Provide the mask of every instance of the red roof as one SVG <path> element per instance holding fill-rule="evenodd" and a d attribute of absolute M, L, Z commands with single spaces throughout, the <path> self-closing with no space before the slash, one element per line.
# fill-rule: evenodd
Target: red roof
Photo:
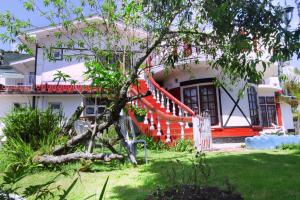
<path fill-rule="evenodd" d="M 48 94 L 69 94 L 88 93 L 96 93 L 101 91 L 100 88 L 88 86 L 89 85 L 56 85 L 42 84 L 36 86 L 36 90 L 34 90 L 33 86 L 21 86 L 23 85 L 17 86 L 6 86 L 0 85 L 0 92 L 13 93 L 29 93 Z"/>

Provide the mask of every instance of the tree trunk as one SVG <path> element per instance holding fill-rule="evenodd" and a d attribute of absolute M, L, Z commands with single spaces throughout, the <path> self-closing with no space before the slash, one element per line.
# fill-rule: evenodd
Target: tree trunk
<path fill-rule="evenodd" d="M 74 129 L 73 128 L 73 125 L 75 121 L 79 119 L 85 107 L 83 106 L 78 106 L 76 109 L 76 110 L 72 115 L 67 122 L 62 128 L 60 132 L 62 134 L 69 134 L 70 130 Z"/>
<path fill-rule="evenodd" d="M 130 161 L 133 165 L 137 165 L 137 162 L 134 152 L 132 152 L 132 148 L 130 146 L 126 141 L 125 143 L 125 139 L 121 132 L 120 127 L 117 125 L 115 125 L 115 129 L 121 139 L 122 140 L 128 155 L 128 157 Z"/>
<path fill-rule="evenodd" d="M 77 161 L 82 159 L 87 160 L 101 160 L 107 162 L 109 162 L 113 160 L 123 160 L 124 158 L 124 156 L 119 154 L 109 154 L 105 153 L 95 154 L 79 152 L 75 152 L 75 153 L 66 154 L 66 155 L 55 156 L 51 155 L 47 155 L 37 156 L 33 158 L 33 160 L 35 163 L 46 164 L 58 164 L 72 162 Z"/>
<path fill-rule="evenodd" d="M 60 146 L 54 149 L 53 154 L 56 155 L 60 155 L 66 152 L 73 147 L 73 146 L 86 139 L 91 135 L 91 132 L 90 131 L 86 131 L 88 132 L 78 135 L 77 135 L 73 137 L 69 140 L 62 146 Z"/>

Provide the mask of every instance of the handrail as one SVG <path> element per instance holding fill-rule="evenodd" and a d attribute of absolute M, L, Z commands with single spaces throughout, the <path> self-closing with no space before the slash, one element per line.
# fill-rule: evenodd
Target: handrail
<path fill-rule="evenodd" d="M 140 98 L 142 99 L 139 99 L 148 109 L 152 111 L 162 119 L 169 120 L 171 122 L 192 122 L 192 117 L 186 117 L 174 116 L 170 114 L 167 114 L 154 107 L 153 105 L 144 98 Z M 138 93 L 136 89 L 132 88 L 130 88 L 130 91 L 134 93 L 134 95 L 138 95 Z"/>
<path fill-rule="evenodd" d="M 189 114 L 193 116 L 195 115 L 195 112 L 191 110 L 191 109 L 176 98 L 166 90 L 164 88 L 160 87 L 160 85 L 154 80 L 152 76 L 149 75 L 149 79 L 152 84 L 161 92 L 166 96 L 180 107 L 183 109 Z"/>

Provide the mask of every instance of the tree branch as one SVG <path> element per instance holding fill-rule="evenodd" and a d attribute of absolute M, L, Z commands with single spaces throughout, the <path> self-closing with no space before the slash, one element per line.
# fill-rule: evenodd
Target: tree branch
<path fill-rule="evenodd" d="M 59 156 L 47 155 L 37 156 L 33 158 L 33 162 L 43 164 L 58 164 L 72 162 L 77 161 L 82 159 L 87 160 L 101 160 L 107 162 L 109 162 L 113 160 L 123 160 L 124 158 L 124 156 L 119 154 L 111 154 L 103 153 L 97 154 L 78 152 L 74 152 L 76 153 L 72 153 L 64 155 Z"/>

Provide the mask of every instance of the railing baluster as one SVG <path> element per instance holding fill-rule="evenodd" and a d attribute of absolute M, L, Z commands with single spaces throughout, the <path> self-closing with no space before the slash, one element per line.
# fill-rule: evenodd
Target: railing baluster
<path fill-rule="evenodd" d="M 167 129 L 166 134 L 167 137 L 166 140 L 167 143 L 171 142 L 171 137 L 170 133 L 171 135 L 170 128 L 170 120 L 166 120 Z"/>
<path fill-rule="evenodd" d="M 185 126 L 186 129 L 189 128 L 189 123 L 187 122 L 186 121 Z M 186 117 L 188 117 L 188 114 L 185 110 L 184 112 Z"/>
<path fill-rule="evenodd" d="M 152 95 L 155 100 L 156 98 L 156 90 L 153 86 Z"/>
<path fill-rule="evenodd" d="M 176 107 L 174 106 L 176 106 L 174 101 L 172 101 L 172 106 L 173 116 L 176 116 Z"/>
<path fill-rule="evenodd" d="M 156 101 L 159 105 L 160 103 L 160 91 L 158 89 L 157 91 L 156 95 L 157 93 L 156 100 L 158 101 Z"/>
<path fill-rule="evenodd" d="M 184 130 L 184 122 L 179 122 L 181 131 L 181 138 L 183 141 L 185 133 Z"/>
<path fill-rule="evenodd" d="M 153 111 L 152 110 L 148 111 L 150 112 L 150 130 L 154 130 L 154 124 Z"/>
<path fill-rule="evenodd" d="M 181 118 L 182 116 L 182 109 L 178 106 L 179 113 L 178 113 Z"/>
<path fill-rule="evenodd" d="M 170 104 L 169 99 L 170 98 L 166 97 L 166 112 L 169 113 L 170 113 Z"/>
<path fill-rule="evenodd" d="M 157 116 L 157 136 L 161 136 L 162 134 L 161 133 L 161 129 L 160 118 L 161 117 Z"/>
<path fill-rule="evenodd" d="M 166 107 L 164 106 L 165 100 L 164 102 L 165 97 L 164 99 L 164 95 L 161 91 L 161 108 L 162 108 Z"/>
<path fill-rule="evenodd" d="M 150 112 L 147 112 L 145 117 L 144 120 L 144 124 L 148 124 L 149 123 L 148 120 L 148 113 Z M 145 104 L 144 107 L 146 109 L 147 109 Z"/>

